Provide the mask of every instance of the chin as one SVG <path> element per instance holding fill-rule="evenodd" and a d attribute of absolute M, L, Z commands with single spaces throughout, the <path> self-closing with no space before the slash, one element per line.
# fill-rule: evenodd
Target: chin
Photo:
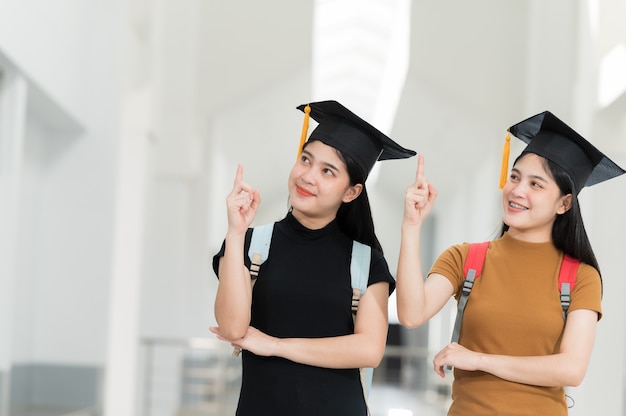
<path fill-rule="evenodd" d="M 291 206 L 293 210 L 301 212 L 306 214 L 311 209 L 307 205 L 301 201 L 296 197 L 297 198 L 291 198 L 290 201 L 290 206 Z"/>
<path fill-rule="evenodd" d="M 506 216 L 504 216 L 503 219 L 503 223 L 511 229 L 515 229 L 521 227 L 519 226 L 523 226 L 523 224 L 516 224 L 518 223 L 514 220 L 512 220 Z"/>

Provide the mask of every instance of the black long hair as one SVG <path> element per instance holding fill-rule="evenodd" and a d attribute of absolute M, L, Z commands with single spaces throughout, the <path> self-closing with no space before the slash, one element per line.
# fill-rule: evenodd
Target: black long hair
<path fill-rule="evenodd" d="M 544 168 L 551 174 L 559 188 L 562 196 L 572 194 L 571 208 L 564 213 L 557 216 L 553 224 L 552 231 L 552 240 L 555 247 L 564 253 L 594 267 L 600 273 L 599 266 L 585 229 L 579 203 L 577 196 L 578 191 L 575 187 L 571 178 L 564 170 L 548 159 L 543 158 Z M 503 223 L 500 237 L 509 229 L 508 225 Z M 522 153 L 515 161 L 516 162 L 526 153 Z"/>
<path fill-rule="evenodd" d="M 373 219 L 370 204 L 365 185 L 366 175 L 354 160 L 339 150 L 335 149 L 341 160 L 345 163 L 349 177 L 351 187 L 361 183 L 363 187 L 359 196 L 350 202 L 346 203 L 342 203 L 338 210 L 336 218 L 339 228 L 352 239 L 368 245 L 373 248 L 378 250 L 383 253 L 382 247 L 375 233 Z M 309 141 L 302 147 L 305 148 Z"/>

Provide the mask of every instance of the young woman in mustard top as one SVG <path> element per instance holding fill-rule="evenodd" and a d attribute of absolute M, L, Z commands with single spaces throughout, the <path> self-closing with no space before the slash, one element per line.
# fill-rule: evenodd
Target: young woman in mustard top
<path fill-rule="evenodd" d="M 598 264 L 585 231 L 577 197 L 582 188 L 624 174 L 623 170 L 550 112 L 544 112 L 511 126 L 509 132 L 529 144 L 516 160 L 507 180 L 505 165 L 502 187 L 503 224 L 500 237 L 490 242 L 480 277 L 476 280 L 463 315 L 459 341 L 446 346 L 434 357 L 434 371 L 444 378 L 445 367 L 454 367 L 452 402 L 448 415 L 567 415 L 568 409 L 564 386 L 576 386 L 583 380 L 591 356 L 597 322 L 601 317 L 602 284 Z M 421 223 L 429 214 L 436 197 L 436 189 L 424 179 L 424 163 L 420 157 L 415 183 L 406 190 L 397 281 L 397 304 L 399 320 L 405 327 L 415 327 L 427 321 L 439 311 L 453 294 L 459 300 L 465 277 L 462 269 L 469 249 L 469 243 L 452 246 L 442 253 L 432 266 L 427 279 L 423 280 L 419 251 Z M 580 261 L 565 324 L 557 283 L 560 266 L 565 254 Z"/>

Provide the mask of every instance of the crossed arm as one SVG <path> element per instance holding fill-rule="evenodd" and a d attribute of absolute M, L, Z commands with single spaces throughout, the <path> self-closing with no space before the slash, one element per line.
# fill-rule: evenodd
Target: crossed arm
<path fill-rule="evenodd" d="M 444 376 L 444 366 L 450 365 L 457 368 L 470 371 L 478 370 L 487 372 L 503 379 L 514 382 L 542 386 L 578 386 L 582 381 L 586 372 L 594 343 L 597 315 L 595 311 L 580 309 L 569 313 L 559 352 L 555 354 L 540 356 L 513 356 L 477 353 L 469 350 L 456 343 L 449 344 L 435 356 L 433 363 L 435 371 L 442 377 Z"/>
<path fill-rule="evenodd" d="M 244 335 L 238 338 L 230 338 L 225 335 L 222 327 L 211 327 L 211 332 L 215 333 L 219 339 L 230 343 L 236 347 L 250 351 L 257 355 L 282 357 L 298 363 L 328 368 L 346 368 L 377 367 L 383 357 L 385 348 L 388 324 L 387 308 L 389 288 L 388 282 L 380 282 L 369 286 L 365 294 L 360 300 L 355 323 L 355 333 L 349 335 L 321 338 L 278 338 L 270 336 L 249 325 Z"/>

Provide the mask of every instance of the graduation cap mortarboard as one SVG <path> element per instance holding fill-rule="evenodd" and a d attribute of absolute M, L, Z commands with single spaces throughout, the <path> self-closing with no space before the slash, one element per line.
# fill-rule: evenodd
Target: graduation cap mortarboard
<path fill-rule="evenodd" d="M 312 117 L 318 124 L 309 137 L 309 141 L 318 140 L 340 151 L 355 161 L 361 169 L 366 179 L 377 160 L 383 160 L 407 158 L 414 156 L 417 152 L 402 147 L 370 124 L 336 101 L 331 100 L 300 105 L 297 108 L 305 113 L 302 135 L 298 153 L 298 157 L 303 146 L 308 129 L 308 116 Z"/>
<path fill-rule="evenodd" d="M 593 185 L 620 175 L 626 172 L 570 127 L 549 111 L 545 111 L 534 116 L 528 118 L 512 126 L 507 130 L 528 145 L 521 153 L 534 153 L 551 161 L 563 169 L 570 177 L 574 184 L 576 194 L 584 187 Z"/>

